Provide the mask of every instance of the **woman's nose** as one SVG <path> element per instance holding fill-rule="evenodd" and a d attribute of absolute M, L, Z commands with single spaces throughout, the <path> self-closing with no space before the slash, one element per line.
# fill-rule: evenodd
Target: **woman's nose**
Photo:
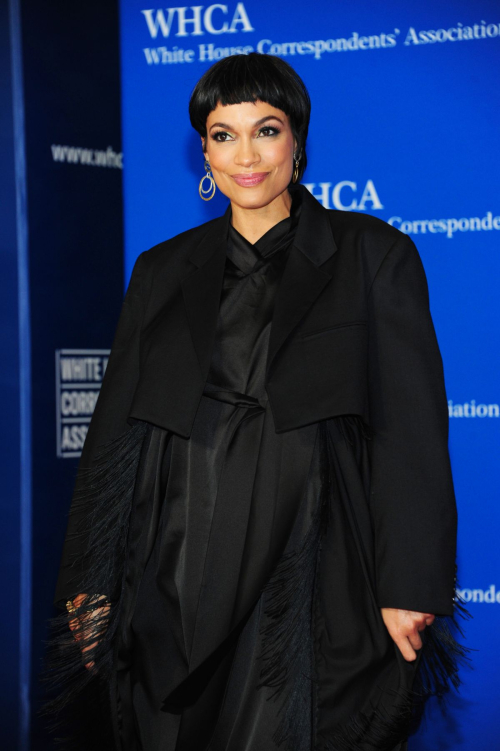
<path fill-rule="evenodd" d="M 260 157 L 257 149 L 252 139 L 240 141 L 239 147 L 235 156 L 235 163 L 243 166 L 248 167 L 260 161 Z"/>

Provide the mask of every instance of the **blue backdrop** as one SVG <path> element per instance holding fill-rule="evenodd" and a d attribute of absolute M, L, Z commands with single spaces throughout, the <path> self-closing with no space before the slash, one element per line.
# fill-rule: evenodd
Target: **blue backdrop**
<path fill-rule="evenodd" d="M 328 208 L 370 212 L 412 236 L 420 252 L 429 280 L 432 313 L 444 361 L 450 412 L 450 445 L 459 509 L 459 583 L 474 618 L 467 626 L 467 642 L 473 649 L 474 670 L 464 671 L 461 695 L 451 699 L 451 713 L 447 720 L 433 707 L 427 725 L 411 742 L 411 749 L 498 749 L 495 703 L 499 694 L 497 640 L 500 624 L 500 576 L 497 549 L 498 522 L 496 457 L 500 422 L 498 379 L 499 355 L 494 336 L 498 315 L 500 216 L 498 173 L 500 158 L 499 122 L 500 8 L 497 2 L 399 2 L 371 3 L 366 0 L 333 3 L 322 0 L 309 5 L 293 0 L 263 3 L 252 0 L 190 7 L 146 9 L 138 0 L 121 0 L 121 22 L 126 270 L 127 281 L 136 256 L 148 247 L 224 212 L 228 200 L 219 195 L 207 205 L 198 197 L 198 183 L 204 172 L 199 136 L 190 128 L 187 106 L 191 90 L 208 66 L 225 55 L 257 51 L 280 55 L 294 66 L 306 83 L 313 103 L 308 150 L 309 165 L 302 181 Z"/>

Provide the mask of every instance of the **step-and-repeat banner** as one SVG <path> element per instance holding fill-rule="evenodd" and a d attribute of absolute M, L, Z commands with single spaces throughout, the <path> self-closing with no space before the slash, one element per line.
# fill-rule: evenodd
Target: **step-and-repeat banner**
<path fill-rule="evenodd" d="M 17 170 L 18 183 L 25 186 L 25 213 L 18 217 L 17 233 L 27 239 L 23 256 L 17 248 L 17 263 L 26 285 L 19 288 L 20 329 L 25 349 L 21 366 L 9 356 L 15 336 L 8 328 L 2 334 L 5 345 L 1 382 L 13 405 L 2 411 L 1 461 L 7 461 L 20 442 L 16 439 L 19 417 L 12 424 L 11 411 L 19 406 L 18 387 L 24 399 L 23 446 L 20 475 L 26 488 L 18 509 L 18 495 L 2 484 L 10 515 L 3 525 L 17 546 L 20 534 L 13 534 L 11 518 L 19 513 L 21 529 L 21 580 L 12 554 L 8 576 L 22 596 L 19 608 L 6 592 L 10 617 L 2 617 L 9 641 L 19 631 L 18 665 L 15 670 L 2 662 L 2 677 L 10 687 L 9 704 L 0 707 L 0 748 L 24 751 L 54 748 L 54 738 L 46 733 L 45 722 L 37 713 L 46 691 L 39 678 L 47 635 L 47 619 L 56 613 L 52 605 L 77 465 L 102 380 L 123 297 L 122 156 L 120 125 L 118 9 L 115 1 L 88 0 L 84 5 L 19 0 L 10 4 L 12 33 L 19 46 L 18 66 L 24 76 L 18 104 L 24 115 L 24 134 L 17 132 L 17 155 L 24 144 L 25 170 Z M 2 310 L 18 290 L 16 275 L 1 280 Z M 9 222 L 2 214 L 13 211 L 1 192 L 0 211 L 2 231 L 1 247 L 16 248 L 3 229 Z M 13 709 L 19 679 L 20 714 Z M 12 376 L 11 366 L 19 370 Z"/>
<path fill-rule="evenodd" d="M 198 183 L 204 173 L 200 138 L 191 128 L 188 116 L 188 99 L 197 80 L 212 63 L 228 55 L 257 51 L 280 56 L 296 69 L 308 87 L 313 105 L 308 150 L 309 165 L 302 181 L 327 208 L 372 213 L 411 236 L 420 252 L 428 278 L 432 313 L 444 361 L 450 420 L 450 444 L 459 510 L 459 588 L 474 618 L 466 625 L 468 645 L 473 648 L 474 670 L 464 670 L 461 694 L 450 697 L 450 713 L 443 719 L 437 707 L 431 708 L 426 725 L 411 742 L 411 749 L 448 749 L 468 751 L 499 748 L 496 704 L 499 695 L 497 637 L 500 627 L 500 570 L 497 547 L 499 515 L 497 458 L 500 421 L 499 356 L 497 342 L 500 217 L 498 171 L 500 164 L 499 114 L 500 8 L 495 2 L 453 0 L 449 3 L 403 2 L 372 3 L 365 0 L 337 3 L 321 0 L 311 4 L 290 0 L 230 2 L 181 7 L 150 7 L 138 0 L 121 0 L 121 21 L 126 259 L 127 279 L 137 255 L 152 245 L 223 213 L 228 201 L 219 193 L 209 204 L 199 200 Z"/>

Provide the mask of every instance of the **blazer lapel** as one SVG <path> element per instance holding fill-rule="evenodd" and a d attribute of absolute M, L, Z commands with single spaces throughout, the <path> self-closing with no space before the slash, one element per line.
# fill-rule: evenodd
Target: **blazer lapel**
<path fill-rule="evenodd" d="M 229 205 L 224 215 L 213 221 L 208 232 L 192 253 L 189 259 L 196 267 L 181 282 L 185 306 L 192 339 L 203 375 L 208 374 L 215 336 L 226 256 L 226 248 L 228 231 L 231 215 L 231 206 Z"/>
<path fill-rule="evenodd" d="M 293 245 L 290 252 L 277 293 L 271 328 L 266 371 L 266 380 L 268 379 L 274 362 L 279 351 L 289 336 L 311 306 L 327 283 L 332 277 L 332 273 L 321 267 L 337 250 L 327 211 L 302 184 L 296 187 L 302 194 L 302 208 Z"/>

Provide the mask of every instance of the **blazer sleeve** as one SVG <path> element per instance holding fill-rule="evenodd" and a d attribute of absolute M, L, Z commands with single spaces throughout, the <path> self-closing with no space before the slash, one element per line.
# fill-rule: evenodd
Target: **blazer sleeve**
<path fill-rule="evenodd" d="M 84 561 L 83 553 L 87 546 L 86 521 L 89 514 L 92 491 L 88 477 L 96 461 L 96 456 L 102 447 L 111 445 L 131 428 L 127 419 L 139 376 L 140 335 L 146 302 L 146 285 L 145 251 L 137 257 L 123 302 L 105 373 L 79 461 L 62 554 L 54 600 L 56 606 L 63 607 L 66 600 L 79 594 L 78 585 L 82 580 Z M 84 497 L 89 497 L 89 502 L 81 502 Z"/>
<path fill-rule="evenodd" d="M 387 252 L 373 280 L 369 295 L 369 389 L 370 417 L 372 426 L 370 508 L 374 527 L 377 599 L 379 607 L 401 608 L 440 615 L 452 615 L 455 590 L 455 570 L 457 513 L 448 446 L 448 411 L 442 360 L 430 312 L 427 280 L 419 253 L 409 237 L 402 235 Z"/>

